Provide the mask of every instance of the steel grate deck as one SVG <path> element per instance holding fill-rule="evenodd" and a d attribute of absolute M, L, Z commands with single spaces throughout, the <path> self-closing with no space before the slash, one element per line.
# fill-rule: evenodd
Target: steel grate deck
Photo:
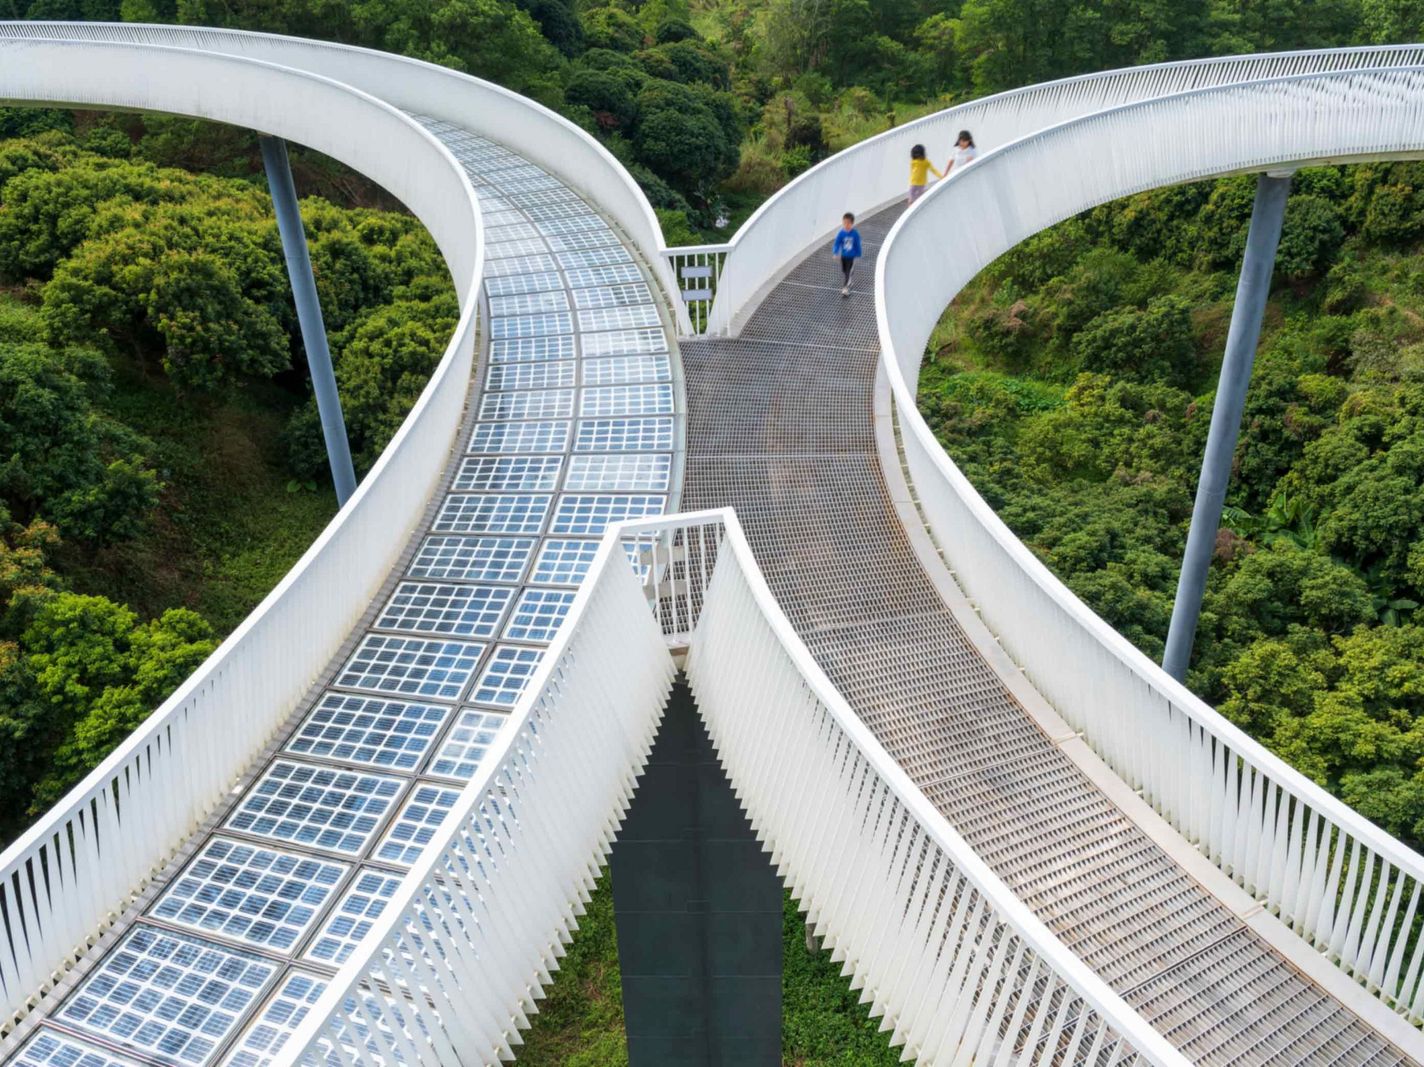
<path fill-rule="evenodd" d="M 1054 745 L 1013 697 L 948 610 L 915 557 L 886 494 L 873 438 L 872 393 L 878 353 L 871 288 L 875 252 L 901 209 L 895 207 L 860 223 L 865 253 L 851 298 L 841 298 L 839 268 L 826 241 L 790 272 L 747 322 L 739 338 L 683 343 L 689 428 L 684 507 L 735 506 L 773 593 L 829 677 L 957 830 L 1058 936 L 1190 1058 L 1204 1064 L 1393 1064 L 1411 1062 L 1259 939 L 1119 811 Z"/>

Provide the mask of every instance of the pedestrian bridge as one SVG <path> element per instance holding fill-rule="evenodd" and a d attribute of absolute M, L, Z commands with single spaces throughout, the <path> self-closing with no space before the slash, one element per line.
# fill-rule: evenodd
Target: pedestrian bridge
<path fill-rule="evenodd" d="M 781 876 L 907 1059 L 925 1063 L 1383 1064 L 1424 1062 L 1424 859 L 1285 766 L 1148 661 L 1062 586 L 994 515 L 939 446 L 914 407 L 916 372 L 933 324 L 962 285 L 1015 243 L 1088 207 L 1147 188 L 1232 173 L 1424 155 L 1424 48 L 1382 48 L 1208 60 L 1088 76 L 974 101 L 835 155 L 770 199 L 727 245 L 668 250 L 642 192 L 597 142 L 546 109 L 490 84 L 423 63 L 322 42 L 181 27 L 0 23 L 0 101 L 170 112 L 240 125 L 316 148 L 378 181 L 424 222 L 446 258 L 464 313 L 426 390 L 378 463 L 294 569 L 196 674 L 124 744 L 0 858 L 0 968 L 8 1064 L 481 1064 L 511 1061 L 626 812 L 678 671 L 683 670 L 730 782 Z M 905 158 L 912 142 L 945 144 L 959 127 L 973 128 L 985 155 L 900 213 Z M 862 213 L 869 270 L 847 300 L 825 248 L 845 209 Z"/>

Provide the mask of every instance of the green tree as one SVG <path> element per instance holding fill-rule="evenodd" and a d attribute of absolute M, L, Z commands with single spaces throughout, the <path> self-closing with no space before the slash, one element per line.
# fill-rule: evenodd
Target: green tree
<path fill-rule="evenodd" d="M 43 710 L 44 731 L 54 748 L 49 769 L 35 790 L 34 812 L 49 806 L 136 727 L 216 646 L 210 626 L 195 613 L 176 608 L 147 623 L 141 623 L 132 611 L 105 598 L 60 592 L 45 601 L 26 628 L 19 644 L 25 653 L 31 688 L 30 706 Z"/>
<path fill-rule="evenodd" d="M 141 529 L 157 499 L 158 479 L 144 459 L 147 443 L 95 409 L 94 398 L 104 393 L 107 370 L 94 354 L 80 349 L 54 349 L 34 344 L 0 343 L 0 440 L 7 443 L 0 459 L 0 496 L 12 514 L 25 524 L 41 517 L 55 524 L 63 535 L 90 542 L 107 543 L 131 537 Z"/>
<path fill-rule="evenodd" d="M 1163 296 L 1152 299 L 1145 308 L 1123 307 L 1104 313 L 1091 321 L 1072 338 L 1072 351 L 1079 365 L 1086 371 L 1110 373 L 1150 381 L 1190 382 L 1195 376 L 1195 352 L 1190 307 L 1186 301 L 1177 296 Z"/>

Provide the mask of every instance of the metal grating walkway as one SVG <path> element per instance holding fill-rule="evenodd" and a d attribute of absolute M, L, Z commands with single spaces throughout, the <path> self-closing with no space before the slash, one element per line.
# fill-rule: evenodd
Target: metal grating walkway
<path fill-rule="evenodd" d="M 447 462 L 444 480 L 405 554 L 351 637 L 285 731 L 256 762 L 225 808 L 216 813 L 133 910 L 31 1017 L 7 1063 L 35 1067 L 134 1067 L 268 1064 L 364 935 L 500 730 L 569 607 L 609 522 L 667 512 L 678 494 L 682 415 L 669 332 L 642 269 L 605 219 L 564 183 L 501 146 L 443 122 L 422 119 L 464 165 L 479 193 L 486 238 L 484 346 L 458 441 Z"/>
<path fill-rule="evenodd" d="M 955 828 L 1059 937 L 1191 1059 L 1204 1064 L 1395 1064 L 1410 1060 L 1291 966 L 1177 865 L 1059 751 L 1004 685 L 947 608 L 916 558 L 887 496 L 874 442 L 872 396 L 878 353 L 871 288 L 875 255 L 900 208 L 860 222 L 866 256 L 849 299 L 839 295 L 840 274 L 827 240 L 772 291 L 737 338 L 682 343 L 689 425 L 685 504 L 690 509 L 730 505 L 736 508 L 773 593 L 832 681 Z"/>

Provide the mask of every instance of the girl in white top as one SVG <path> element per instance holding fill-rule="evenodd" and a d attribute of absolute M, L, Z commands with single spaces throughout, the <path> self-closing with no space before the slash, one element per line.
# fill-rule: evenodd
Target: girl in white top
<path fill-rule="evenodd" d="M 944 169 L 946 178 L 953 168 L 957 165 L 962 169 L 976 159 L 977 153 L 972 134 L 967 130 L 961 130 L 957 138 L 954 153 Z"/>

